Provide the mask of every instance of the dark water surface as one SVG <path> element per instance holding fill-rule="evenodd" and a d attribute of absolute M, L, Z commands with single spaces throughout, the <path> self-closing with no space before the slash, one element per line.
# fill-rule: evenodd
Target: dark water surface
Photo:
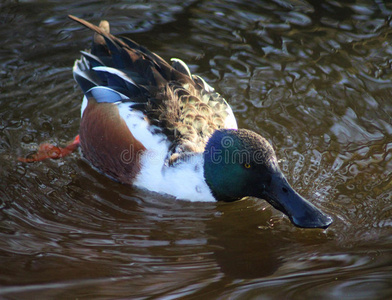
<path fill-rule="evenodd" d="M 253 1 L 63 1 L 3 1 L 0 10 L 0 299 L 106 299 L 110 298 L 265 299 L 389 299 L 392 295 L 392 47 L 391 2 L 379 0 L 346 1 L 294 0 Z M 281 214 L 262 201 L 247 199 L 234 203 L 190 203 L 120 185 L 93 171 L 76 153 L 64 159 L 25 164 L 16 160 L 17 156 L 31 154 L 41 142 L 49 142 L 63 145 L 78 133 L 82 93 L 73 81 L 71 68 L 81 49 L 89 48 L 92 33 L 66 18 L 66 14 L 73 14 L 97 24 L 102 19 L 110 20 L 112 32 L 125 34 L 166 58 L 178 57 L 189 63 L 192 71 L 202 76 L 232 104 L 240 126 L 260 133 L 274 144 L 283 171 L 297 191 L 333 217 L 335 223 L 326 230 L 308 230 L 296 228 Z"/>

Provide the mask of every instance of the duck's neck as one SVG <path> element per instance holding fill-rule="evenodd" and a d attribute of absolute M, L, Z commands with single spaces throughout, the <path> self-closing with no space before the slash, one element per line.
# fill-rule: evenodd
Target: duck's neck
<path fill-rule="evenodd" d="M 221 130 L 215 132 L 211 137 L 208 142 L 203 153 L 204 163 L 203 165 L 205 181 L 210 188 L 212 193 L 217 200 L 228 201 L 234 201 L 241 198 L 241 188 L 243 185 L 243 178 L 241 175 L 242 170 L 239 165 L 235 164 L 233 160 L 237 148 L 236 137 L 227 134 L 228 130 Z"/>

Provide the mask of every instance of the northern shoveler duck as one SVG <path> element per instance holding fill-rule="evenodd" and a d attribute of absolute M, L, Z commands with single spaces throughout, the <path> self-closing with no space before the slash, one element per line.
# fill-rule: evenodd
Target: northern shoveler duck
<path fill-rule="evenodd" d="M 280 170 L 274 150 L 267 140 L 253 131 L 238 128 L 232 109 L 222 97 L 200 77 L 191 73 L 187 65 L 179 59 L 171 59 L 171 65 L 159 56 L 128 38 L 111 35 L 108 21 L 102 21 L 98 27 L 84 20 L 71 16 L 69 17 L 95 32 L 91 51 L 82 51 L 82 59 L 76 60 L 73 70 L 74 77 L 84 94 L 81 110 L 80 132 L 75 141 L 64 149 L 45 144 L 34 158 L 23 161 L 35 161 L 50 157 L 54 158 L 65 156 L 79 146 L 84 157 L 91 165 L 114 180 L 160 193 L 168 194 L 180 199 L 195 201 L 233 201 L 249 196 L 267 200 L 273 206 L 288 216 L 294 225 L 301 227 L 327 228 L 333 220 L 303 198 L 292 188 Z"/>

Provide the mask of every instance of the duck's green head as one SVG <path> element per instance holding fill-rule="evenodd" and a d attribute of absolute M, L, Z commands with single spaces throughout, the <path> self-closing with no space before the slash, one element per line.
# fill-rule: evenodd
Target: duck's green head
<path fill-rule="evenodd" d="M 268 141 L 259 135 L 251 131 L 243 129 L 236 130 L 225 129 L 215 131 L 207 143 L 204 154 L 204 176 L 216 200 L 233 201 L 248 196 L 256 197 L 267 200 L 270 204 L 288 216 L 295 226 L 308 228 L 326 228 L 332 223 L 332 219 L 323 213 L 313 205 L 300 196 L 289 184 L 280 170 L 274 150 Z"/>

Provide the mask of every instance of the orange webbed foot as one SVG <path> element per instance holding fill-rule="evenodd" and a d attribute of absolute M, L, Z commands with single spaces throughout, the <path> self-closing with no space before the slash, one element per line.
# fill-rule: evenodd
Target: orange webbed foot
<path fill-rule="evenodd" d="M 75 151 L 78 147 L 80 143 L 79 135 L 77 135 L 73 141 L 65 147 L 64 148 L 58 147 L 54 145 L 46 143 L 41 144 L 39 147 L 38 152 L 33 155 L 25 158 L 23 157 L 19 157 L 18 159 L 19 161 L 27 163 L 41 161 L 47 159 L 56 159 L 64 157 L 70 154 Z"/>

